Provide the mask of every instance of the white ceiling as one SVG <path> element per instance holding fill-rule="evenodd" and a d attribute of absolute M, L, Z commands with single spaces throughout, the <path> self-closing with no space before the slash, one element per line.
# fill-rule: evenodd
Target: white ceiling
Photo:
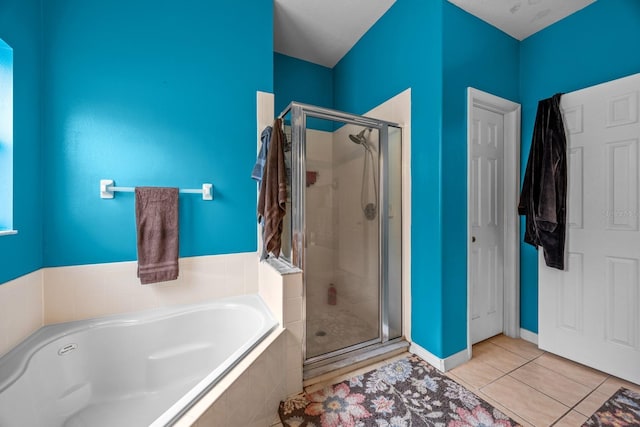
<path fill-rule="evenodd" d="M 587 6 L 597 0 L 447 0 L 452 3 L 519 40 L 523 40 L 529 36 Z"/>
<path fill-rule="evenodd" d="M 393 4 L 396 0 L 274 0 L 274 50 L 280 53 L 331 68 L 349 51 L 366 32 Z M 589 5 L 597 0 L 447 0 L 452 3 L 517 39 L 521 40 L 542 29 Z"/>
<path fill-rule="evenodd" d="M 276 52 L 332 68 L 357 42 L 367 31 L 393 4 L 396 0 L 274 0 L 274 48 Z"/>

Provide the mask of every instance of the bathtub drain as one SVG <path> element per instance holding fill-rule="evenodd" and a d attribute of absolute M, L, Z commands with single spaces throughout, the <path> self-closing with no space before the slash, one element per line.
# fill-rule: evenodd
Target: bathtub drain
<path fill-rule="evenodd" d="M 70 343 L 72 344 L 68 344 L 62 347 L 58 350 L 58 355 L 61 356 L 62 356 L 76 349 L 77 349 L 78 345 L 74 343 Z"/>

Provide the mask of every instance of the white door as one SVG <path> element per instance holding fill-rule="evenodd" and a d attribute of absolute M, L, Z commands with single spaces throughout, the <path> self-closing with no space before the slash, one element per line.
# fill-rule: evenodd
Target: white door
<path fill-rule="evenodd" d="M 504 248 L 504 205 L 503 198 L 504 120 L 503 115 L 474 105 L 472 112 L 469 169 L 470 201 L 469 209 L 471 240 L 469 269 L 471 317 L 470 326 L 471 342 L 475 343 L 503 332 Z"/>
<path fill-rule="evenodd" d="M 640 383 L 640 242 L 638 198 L 639 182 L 638 174 L 640 126 L 638 118 L 638 103 L 640 88 L 640 74 L 631 76 L 564 95 L 561 100 L 568 140 L 568 176 L 566 268 L 565 272 L 545 267 L 543 258 L 539 257 L 539 347 L 636 383 Z"/>

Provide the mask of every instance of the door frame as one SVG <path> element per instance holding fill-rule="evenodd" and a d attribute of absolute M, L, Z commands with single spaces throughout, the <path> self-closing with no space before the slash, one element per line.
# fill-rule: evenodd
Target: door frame
<path fill-rule="evenodd" d="M 520 335 L 520 222 L 517 208 L 520 191 L 520 170 L 521 108 L 519 104 L 468 86 L 467 93 L 467 348 L 469 359 L 472 353 L 471 330 L 471 306 L 472 301 L 471 282 L 469 274 L 471 265 L 471 218 L 469 214 L 472 203 L 472 195 L 470 169 L 473 117 L 474 106 L 504 115 L 503 195 L 504 255 L 503 334 L 517 339 Z"/>

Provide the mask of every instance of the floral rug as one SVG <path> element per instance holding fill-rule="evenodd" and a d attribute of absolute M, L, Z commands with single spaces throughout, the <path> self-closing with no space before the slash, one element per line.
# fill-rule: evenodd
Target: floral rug
<path fill-rule="evenodd" d="M 600 426 L 605 427 L 640 426 L 640 393 L 629 390 L 625 388 L 621 388 L 583 424 L 583 427 Z"/>
<path fill-rule="evenodd" d="M 436 369 L 418 357 L 413 355 L 383 366 L 378 369 L 362 375 L 355 376 L 341 383 L 328 386 L 316 392 L 295 396 L 280 404 L 279 413 L 283 426 L 290 427 L 413 427 L 424 426 L 447 427 L 507 427 L 520 425 L 454 381 L 443 375 Z"/>

